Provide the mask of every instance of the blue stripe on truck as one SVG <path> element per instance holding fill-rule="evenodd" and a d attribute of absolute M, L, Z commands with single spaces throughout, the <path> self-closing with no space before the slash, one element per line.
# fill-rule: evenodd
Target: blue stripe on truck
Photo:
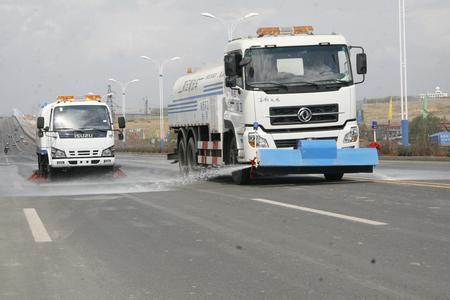
<path fill-rule="evenodd" d="M 168 108 L 168 111 L 172 111 L 188 108 L 192 108 L 197 107 L 197 103 L 193 104 L 177 107 L 174 107 Z"/>
<path fill-rule="evenodd" d="M 193 100 L 195 101 L 182 102 L 184 103 L 169 104 L 168 106 L 169 110 L 172 106 L 173 107 L 185 105 L 196 103 L 197 103 L 197 100 Z"/>
<path fill-rule="evenodd" d="M 206 93 L 198 95 L 186 97 L 184 98 L 174 100 L 171 102 L 176 103 L 178 102 L 190 100 L 197 99 L 197 100 L 201 98 L 211 96 L 223 94 L 223 90 L 222 89 L 219 91 Z"/>
<path fill-rule="evenodd" d="M 210 84 L 204 86 L 204 88 L 209 88 L 211 87 L 220 85 L 221 87 L 223 84 L 223 82 L 218 82 Z"/>
<path fill-rule="evenodd" d="M 218 86 L 218 87 L 205 88 L 204 91 L 205 92 L 217 91 L 219 90 L 223 91 L 223 87 L 222 86 Z"/>
<path fill-rule="evenodd" d="M 195 109 L 188 109 L 177 111 L 169 111 L 168 114 L 172 114 L 186 112 L 190 112 L 197 111 L 197 108 L 193 108 Z"/>

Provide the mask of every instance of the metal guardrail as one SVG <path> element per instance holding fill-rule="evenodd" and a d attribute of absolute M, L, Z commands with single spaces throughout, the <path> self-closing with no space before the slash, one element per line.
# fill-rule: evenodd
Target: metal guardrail
<path fill-rule="evenodd" d="M 18 124 L 21 128 L 25 135 L 33 141 L 31 142 L 35 142 L 35 138 L 36 138 L 34 133 L 30 133 L 29 129 L 24 126 L 23 121 L 22 122 L 16 114 L 14 114 L 14 118 L 15 118 Z"/>

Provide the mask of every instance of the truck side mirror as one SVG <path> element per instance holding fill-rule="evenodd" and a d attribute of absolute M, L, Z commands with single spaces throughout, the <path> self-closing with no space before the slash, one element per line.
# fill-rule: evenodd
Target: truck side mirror
<path fill-rule="evenodd" d="M 120 117 L 118 117 L 118 124 L 120 129 L 122 129 L 126 127 L 126 122 L 124 117 L 122 116 Z"/>
<path fill-rule="evenodd" d="M 121 139 L 121 142 L 124 138 L 124 134 L 121 132 L 119 132 L 118 137 L 120 141 Z"/>
<path fill-rule="evenodd" d="M 44 128 L 44 124 L 45 122 L 44 117 L 41 116 L 37 118 L 37 129 L 42 130 Z"/>
<path fill-rule="evenodd" d="M 237 70 L 236 55 L 233 53 L 225 55 L 224 59 L 225 75 L 228 76 L 236 76 L 237 74 Z"/>
<path fill-rule="evenodd" d="M 231 88 L 232 88 L 236 87 L 237 83 L 236 82 L 236 77 L 234 76 L 230 77 L 226 77 L 225 80 L 225 86 Z"/>
<path fill-rule="evenodd" d="M 242 55 L 238 53 L 232 53 L 225 55 L 224 59 L 225 75 L 228 76 L 241 76 L 242 74 L 242 68 L 240 64 L 242 60 Z"/>
<path fill-rule="evenodd" d="M 358 53 L 356 57 L 356 62 L 357 74 L 363 74 L 363 75 L 367 73 L 367 57 L 365 53 Z"/>

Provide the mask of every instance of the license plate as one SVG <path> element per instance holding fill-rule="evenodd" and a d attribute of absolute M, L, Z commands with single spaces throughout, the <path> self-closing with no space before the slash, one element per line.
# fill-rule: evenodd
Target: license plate
<path fill-rule="evenodd" d="M 93 133 L 75 133 L 74 136 L 74 138 L 93 138 Z"/>

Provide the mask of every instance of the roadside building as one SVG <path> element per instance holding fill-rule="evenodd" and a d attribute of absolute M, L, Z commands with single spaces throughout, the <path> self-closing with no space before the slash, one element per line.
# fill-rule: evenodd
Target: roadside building
<path fill-rule="evenodd" d="M 434 92 L 431 92 L 419 94 L 419 97 L 423 99 L 424 98 L 426 97 L 430 99 L 437 98 L 444 98 L 448 97 L 448 93 L 447 92 L 443 92 L 439 86 L 437 86 Z"/>
<path fill-rule="evenodd" d="M 448 131 L 442 131 L 444 132 L 439 132 L 434 134 L 430 136 L 432 142 L 437 144 L 441 146 L 450 146 L 450 132 Z"/>

